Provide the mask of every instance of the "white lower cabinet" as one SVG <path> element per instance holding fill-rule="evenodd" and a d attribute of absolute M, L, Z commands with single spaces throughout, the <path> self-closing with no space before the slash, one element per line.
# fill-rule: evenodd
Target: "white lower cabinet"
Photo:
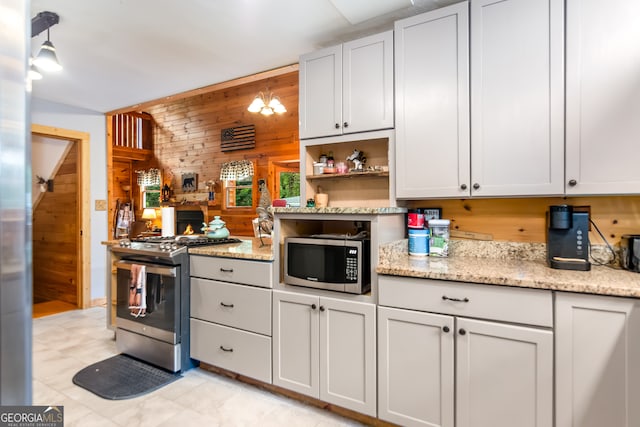
<path fill-rule="evenodd" d="M 557 293 L 555 309 L 556 317 L 556 427 L 627 427 L 640 426 L 640 299 L 561 293 Z"/>
<path fill-rule="evenodd" d="M 271 318 L 271 282 L 273 263 L 239 259 L 191 255 L 190 302 L 190 355 L 194 359 L 271 384 Z"/>
<path fill-rule="evenodd" d="M 380 277 L 380 304 L 378 308 L 379 376 L 379 418 L 404 426 L 481 427 L 553 427 L 553 333 L 551 329 L 552 298 L 550 292 L 522 289 L 504 288 L 505 295 L 500 295 L 500 287 L 491 286 L 493 311 L 487 311 L 487 320 L 470 319 L 459 315 L 466 312 L 475 314 L 483 312 L 483 285 L 459 284 L 460 288 L 454 297 L 451 283 L 422 279 Z M 505 318 L 522 297 L 529 297 L 533 303 L 520 308 L 522 318 L 540 319 L 538 324 L 527 326 L 509 323 Z M 404 309 L 397 299 L 399 295 L 406 299 L 407 307 L 416 303 L 438 306 L 439 314 Z M 396 307 L 383 307 L 388 304 Z"/>
<path fill-rule="evenodd" d="M 376 309 L 374 304 L 282 291 L 273 291 L 273 384 L 349 409 L 376 417 L 376 338 L 375 333 Z"/>

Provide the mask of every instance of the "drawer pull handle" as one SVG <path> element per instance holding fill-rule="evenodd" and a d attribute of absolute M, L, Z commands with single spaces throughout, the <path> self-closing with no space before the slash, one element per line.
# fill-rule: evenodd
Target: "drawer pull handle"
<path fill-rule="evenodd" d="M 459 331 L 460 336 L 461 335 L 465 335 L 466 334 L 466 330 L 461 328 Z"/>
<path fill-rule="evenodd" d="M 220 270 L 222 272 L 231 273 L 234 271 L 231 267 L 231 269 L 226 269 L 221 267 Z"/>
<path fill-rule="evenodd" d="M 466 303 L 470 301 L 469 298 L 466 297 L 462 299 L 458 298 L 446 297 L 448 296 L 444 295 L 443 294 L 442 299 L 445 300 L 457 302 L 462 302 Z"/>
<path fill-rule="evenodd" d="M 221 345 L 220 348 L 222 351 L 227 352 L 233 352 L 233 348 L 225 348 L 225 347 Z"/>
<path fill-rule="evenodd" d="M 224 302 L 220 302 L 220 305 L 224 307 L 230 308 L 234 308 L 234 304 L 225 304 Z"/>
<path fill-rule="evenodd" d="M 442 328 L 443 332 L 448 333 L 450 330 L 451 329 L 447 326 L 445 326 Z"/>
<path fill-rule="evenodd" d="M 315 310 L 317 308 L 316 304 L 312 304 L 311 306 L 312 310 Z"/>

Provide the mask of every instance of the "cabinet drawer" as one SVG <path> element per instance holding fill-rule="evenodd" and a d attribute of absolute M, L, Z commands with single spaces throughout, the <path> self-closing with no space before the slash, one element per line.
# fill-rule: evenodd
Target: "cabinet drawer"
<path fill-rule="evenodd" d="M 453 315 L 496 320 L 549 327 L 553 326 L 553 311 L 552 292 L 547 290 L 516 288 L 495 285 L 473 284 L 458 282 L 390 276 L 379 276 L 379 305 Z"/>
<path fill-rule="evenodd" d="M 191 277 L 191 317 L 222 324 L 265 335 L 271 335 L 271 291 L 266 289 Z"/>
<path fill-rule="evenodd" d="M 190 321 L 191 333 L 190 356 L 194 359 L 268 383 L 272 383 L 271 370 L 271 338 L 256 334 L 207 322 L 192 318 Z"/>
<path fill-rule="evenodd" d="M 224 281 L 251 285 L 269 288 L 272 288 L 272 262 L 265 262 L 219 257 L 214 257 L 190 255 L 190 275 L 192 276 Z"/>

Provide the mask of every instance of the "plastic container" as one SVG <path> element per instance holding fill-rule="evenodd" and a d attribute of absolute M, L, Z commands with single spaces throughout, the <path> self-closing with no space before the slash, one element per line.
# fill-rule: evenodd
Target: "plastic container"
<path fill-rule="evenodd" d="M 450 220 L 446 219 L 434 219 L 428 221 L 429 231 L 430 229 L 429 256 L 438 257 L 448 257 L 448 249 L 450 237 L 449 226 L 450 228 Z"/>
<path fill-rule="evenodd" d="M 324 168 L 326 165 L 325 163 L 321 162 L 317 162 L 313 163 L 313 174 L 316 175 L 322 175 L 324 172 Z"/>
<path fill-rule="evenodd" d="M 430 230 L 422 228 L 423 229 L 408 229 L 408 247 L 409 255 L 415 257 L 427 257 L 429 254 L 429 240 Z"/>
<path fill-rule="evenodd" d="M 407 227 L 411 229 L 424 229 L 424 215 L 422 209 L 413 209 L 408 211 L 407 218 Z"/>

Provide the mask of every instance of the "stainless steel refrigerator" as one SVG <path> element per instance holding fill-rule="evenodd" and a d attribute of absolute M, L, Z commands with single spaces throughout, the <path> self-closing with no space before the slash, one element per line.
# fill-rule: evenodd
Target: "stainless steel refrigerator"
<path fill-rule="evenodd" d="M 31 173 L 30 169 L 31 147 L 29 101 L 29 90 L 26 80 L 30 43 L 30 0 L 0 0 L 0 405 L 30 405 L 32 400 L 31 312 L 32 308 L 31 241 Z"/>

